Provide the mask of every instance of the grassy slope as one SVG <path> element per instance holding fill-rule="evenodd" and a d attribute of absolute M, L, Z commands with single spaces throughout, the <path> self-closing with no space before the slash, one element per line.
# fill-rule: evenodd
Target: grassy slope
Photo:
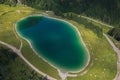
<path fill-rule="evenodd" d="M 37 78 L 41 77 L 41 75 L 37 75 L 36 72 L 32 71 L 34 70 L 32 69 L 27 65 L 26 64 L 25 62 L 9 49 L 1 45 L 0 46 L 0 69 L 1 73 L 0 71 L 1 76 L 0 80 L 27 80 L 31 78 L 35 80 L 41 80 Z"/>
<path fill-rule="evenodd" d="M 80 31 L 84 41 L 85 41 L 86 45 L 88 48 L 90 52 L 91 56 L 91 60 L 92 60 L 91 64 L 93 64 L 89 71 L 85 74 L 85 75 L 74 78 L 68 78 L 68 80 L 111 80 L 115 77 L 117 68 L 117 63 L 116 65 L 117 61 L 116 54 L 113 50 L 109 43 L 108 43 L 104 37 L 102 38 L 98 38 L 96 34 L 95 34 L 91 31 L 88 29 L 84 28 L 84 25 L 81 25 L 76 23 L 72 21 L 69 21 L 72 23 L 77 26 Z"/>
<path fill-rule="evenodd" d="M 22 49 L 22 52 L 23 54 L 32 64 L 45 73 L 47 73 L 49 75 L 58 79 L 60 79 L 58 75 L 58 74 L 57 70 L 52 67 L 47 63 L 45 62 L 34 53 L 31 49 L 29 45 L 26 41 L 23 41 L 24 45 Z"/>
<path fill-rule="evenodd" d="M 116 61 L 117 63 L 116 55 L 112 48 L 106 40 L 105 38 L 98 38 L 96 34 L 91 31 L 90 30 L 83 27 L 85 25 L 81 25 L 76 23 L 72 21 L 69 21 L 78 27 L 81 32 L 83 38 L 90 52 L 92 59 L 91 59 L 93 64 L 89 71 L 85 75 L 74 78 L 68 78 L 68 80 L 80 80 L 78 79 L 85 80 L 111 80 L 115 77 L 116 71 Z M 19 47 L 20 43 L 20 41 L 16 38 L 14 33 L 13 30 L 13 24 L 21 18 L 22 18 L 31 14 L 35 11 L 34 10 L 30 8 L 26 7 L 10 7 L 2 5 L 0 5 L 1 11 L 0 9 L 0 14 L 2 14 L 4 12 L 12 10 L 26 10 L 31 12 L 23 12 L 19 13 L 15 11 L 6 13 L 6 14 L 0 16 L 0 40 L 1 40 L 8 43 L 13 45 L 17 47 Z M 42 71 L 58 79 L 59 79 L 56 69 L 53 68 L 36 55 L 34 53 L 31 49 L 29 45 L 26 41 L 22 40 L 24 44 L 22 50 L 24 56 L 33 64 Z M 109 28 L 105 29 L 104 27 L 104 31 L 105 33 L 108 29 Z M 96 24 L 96 23 L 94 24 L 99 25 L 101 24 Z M 112 69 L 112 74 L 111 72 Z M 95 76 L 96 74 L 96 78 Z"/>
<path fill-rule="evenodd" d="M 5 15 L 0 15 L 0 40 L 8 43 L 11 44 L 16 47 L 19 48 L 20 44 L 20 40 L 17 39 L 15 35 L 14 26 L 14 25 L 18 20 L 27 16 L 33 13 L 34 11 L 34 10 L 28 7 L 11 7 L 3 5 L 0 5 L 1 11 L 0 9 L 0 14 L 4 14 Z M 27 42 L 23 40 L 23 46 L 22 51 L 24 56 L 34 65 L 39 69 L 44 72 L 51 76 L 55 77 L 55 78 L 59 79 L 59 77 L 57 73 L 57 70 L 55 69 L 45 62 L 34 53 Z M 20 13 L 15 10 L 29 11 L 27 12 L 22 12 Z M 12 12 L 7 12 L 7 11 L 11 11 Z"/>
<path fill-rule="evenodd" d="M 32 13 L 28 12 L 30 13 L 26 13 L 22 12 L 20 15 L 17 11 L 16 13 L 16 10 L 27 10 L 25 9 L 29 10 L 33 10 L 31 9 L 27 7 L 28 8 L 22 7 L 12 7 L 1 5 L 0 6 L 0 15 L 1 13 L 0 18 L 0 34 L 1 32 L 0 36 L 0 40 L 1 40 L 8 43 L 13 45 L 17 47 L 19 47 L 20 43 L 18 39 L 16 38 L 13 30 L 15 29 L 13 27 L 17 20 L 18 20 L 22 17 L 24 17 Z"/>
<path fill-rule="evenodd" d="M 118 49 L 120 49 L 120 41 L 117 41 L 117 40 L 110 36 L 109 37 L 113 42 Z"/>

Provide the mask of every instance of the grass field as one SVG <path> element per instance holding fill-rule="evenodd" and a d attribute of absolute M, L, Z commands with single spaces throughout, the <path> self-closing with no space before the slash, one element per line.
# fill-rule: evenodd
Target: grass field
<path fill-rule="evenodd" d="M 89 51 L 91 56 L 91 60 L 90 65 L 92 65 L 90 68 L 89 65 L 87 69 L 89 69 L 87 73 L 81 76 L 81 73 L 78 73 L 78 77 L 72 78 L 70 77 L 66 80 L 113 80 L 114 76 L 115 77 L 117 70 L 117 58 L 116 53 L 115 53 L 110 45 L 104 37 L 100 38 L 98 38 L 96 34 L 89 29 L 85 28 L 84 25 L 82 25 L 73 21 L 68 20 L 70 21 L 69 22 L 78 27 L 78 28 L 81 33 L 83 39 Z M 20 39 L 21 39 L 23 43 L 22 52 L 26 59 L 28 59 L 32 64 L 45 73 L 51 76 L 60 80 L 60 78 L 56 69 L 52 67 L 47 63 L 45 62 L 33 52 L 28 43 L 24 40 L 19 37 L 19 40 L 18 38 L 16 38 L 14 29 L 15 25 L 16 22 L 22 18 L 23 18 L 30 15 L 36 13 L 34 12 L 38 12 L 36 10 L 29 7 L 17 6 L 19 7 L 11 7 L 4 5 L 0 5 L 0 40 L 10 44 L 18 48 L 20 47 Z M 93 24 L 103 27 L 104 32 L 106 33 L 109 29 L 109 28 L 99 24 L 95 23 Z"/>
<path fill-rule="evenodd" d="M 1 10 L 0 13 L 1 14 L 0 17 L 0 40 L 10 44 L 18 48 L 20 47 L 20 40 L 15 35 L 14 27 L 15 27 L 16 22 L 22 18 L 26 17 L 33 14 L 35 11 L 34 9 L 27 7 L 11 7 L 4 5 L 0 5 Z M 23 44 L 22 51 L 23 54 L 28 60 L 29 61 L 35 66 L 42 71 L 47 74 L 58 79 L 60 79 L 56 69 L 55 69 L 49 65 L 49 64 L 45 62 L 34 53 L 27 42 L 24 40 L 22 40 Z M 8 12 L 9 11 L 11 12 Z M 19 12 L 20 11 L 22 12 Z"/>
<path fill-rule="evenodd" d="M 120 41 L 117 41 L 117 40 L 110 36 L 109 37 L 118 49 L 120 49 Z"/>
<path fill-rule="evenodd" d="M 116 74 L 117 70 L 116 67 L 117 69 L 117 58 L 116 54 L 113 50 L 109 43 L 106 41 L 105 37 L 101 38 L 98 38 L 97 35 L 88 29 L 85 28 L 84 25 L 81 25 L 73 21 L 69 21 L 76 26 L 77 26 L 81 33 L 83 39 L 90 52 L 91 58 L 91 63 L 89 63 L 93 65 L 92 66 L 86 74 L 82 76 L 79 76 L 75 78 L 68 78 L 68 80 L 113 80 Z"/>
<path fill-rule="evenodd" d="M 25 62 L 12 51 L 4 46 L 0 45 L 0 80 L 41 80 L 39 79 L 43 77 L 39 74 L 38 74 L 34 71 L 33 70 L 33 69 L 28 66 Z"/>

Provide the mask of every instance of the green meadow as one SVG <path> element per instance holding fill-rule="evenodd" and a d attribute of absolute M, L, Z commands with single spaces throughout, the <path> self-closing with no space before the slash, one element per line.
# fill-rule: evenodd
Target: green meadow
<path fill-rule="evenodd" d="M 116 74 L 117 70 L 117 57 L 116 53 L 115 53 L 110 45 L 105 38 L 106 37 L 98 38 L 97 35 L 88 29 L 85 28 L 84 25 L 79 24 L 73 21 L 69 21 L 73 24 L 77 26 L 77 27 L 80 31 L 83 39 L 90 53 L 91 59 L 90 64 L 91 64 L 88 68 L 88 70 L 86 74 L 82 75 L 82 73 L 80 74 L 81 75 L 75 78 L 70 78 L 69 76 L 68 80 L 80 80 L 78 79 L 83 80 L 113 80 Z"/>
<path fill-rule="evenodd" d="M 83 72 L 77 73 L 78 76 L 76 77 L 68 77 L 67 80 L 113 80 L 117 72 L 117 56 L 108 42 L 105 38 L 104 36 L 100 38 L 97 36 L 98 35 L 80 23 L 78 23 L 72 20 L 69 20 L 65 19 L 69 22 L 76 26 L 80 32 L 83 39 L 89 51 L 91 59 L 90 58 L 90 62 L 88 66 Z M 16 22 L 23 18 L 33 14 L 40 13 L 38 14 L 42 14 L 46 11 L 38 11 L 32 8 L 23 6 L 11 7 L 10 7 L 6 5 L 0 5 L 0 40 L 12 45 L 19 49 L 20 45 L 20 40 L 22 40 L 23 45 L 22 50 L 23 56 L 31 63 L 41 71 L 57 79 L 58 80 L 60 80 L 60 78 L 58 74 L 57 70 L 44 61 L 43 62 L 42 58 L 35 54 L 28 43 L 16 34 L 15 27 Z M 97 23 L 92 23 L 97 26 L 101 26 L 103 28 L 103 32 L 106 33 L 110 28 L 107 27 Z M 88 72 L 84 74 L 82 73 L 86 71 Z M 52 15 L 53 17 L 53 14 Z"/>

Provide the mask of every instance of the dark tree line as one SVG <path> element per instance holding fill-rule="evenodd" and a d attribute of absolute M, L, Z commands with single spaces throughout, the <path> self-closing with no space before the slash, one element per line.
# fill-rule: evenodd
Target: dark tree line
<path fill-rule="evenodd" d="M 17 0 L 0 0 L 1 5 L 2 4 L 5 4 L 11 6 L 16 6 L 17 2 Z"/>
<path fill-rule="evenodd" d="M 105 22 L 109 24 L 111 24 L 115 26 L 120 26 L 120 0 L 20 0 L 23 5 L 27 5 L 37 9 L 51 10 L 55 12 L 56 15 L 58 15 L 62 16 L 63 14 L 64 13 L 69 12 L 73 12 L 79 14 L 84 14 L 88 16 L 93 17 L 100 20 Z M 0 0 L 0 3 L 11 5 L 13 5 L 13 6 L 17 4 L 17 0 Z"/>
<path fill-rule="evenodd" d="M 111 29 L 108 33 L 108 34 L 118 41 L 120 41 L 120 28 L 115 28 Z"/>
<path fill-rule="evenodd" d="M 61 17 L 69 19 L 76 21 L 76 22 L 84 25 L 84 27 L 85 27 L 91 30 L 95 33 L 96 33 L 99 38 L 102 38 L 103 36 L 103 29 L 99 26 L 97 26 L 92 23 L 92 21 L 89 21 L 79 16 L 79 18 L 77 14 L 70 12 L 68 13 L 66 13 Z"/>
<path fill-rule="evenodd" d="M 37 73 L 26 65 L 14 52 L 11 52 L 13 51 L 5 47 L 1 47 L 0 45 L 0 80 L 48 80 L 47 77 L 39 76 L 38 77 Z"/>

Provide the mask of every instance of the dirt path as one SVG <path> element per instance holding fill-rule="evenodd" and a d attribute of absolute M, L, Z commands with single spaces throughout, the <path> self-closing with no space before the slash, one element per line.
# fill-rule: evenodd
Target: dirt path
<path fill-rule="evenodd" d="M 44 76 L 47 76 L 48 79 L 53 80 L 58 80 L 46 74 L 39 70 L 34 66 L 23 56 L 21 52 L 22 44 L 22 42 L 20 48 L 18 49 L 15 47 L 4 42 L 0 41 L 0 44 L 4 45 L 11 49 L 19 56 L 33 69 L 38 73 Z M 103 34 L 111 45 L 116 53 L 117 53 L 118 57 L 117 68 L 117 74 L 114 80 L 120 80 L 120 51 L 109 38 L 106 34 Z M 78 17 L 83 17 L 81 18 L 87 19 L 92 21 L 106 26 L 109 27 L 113 28 L 113 26 L 106 24 L 102 22 L 89 17 L 78 15 Z M 0 15 L 4 15 L 6 13 L 10 11 L 7 11 L 1 14 Z M 27 12 L 27 11 L 26 10 L 26 12 Z"/>
<path fill-rule="evenodd" d="M 58 80 L 46 74 L 39 70 L 28 61 L 22 54 L 20 50 L 13 46 L 2 41 L 0 41 L 0 44 L 4 45 L 5 46 L 6 46 L 11 49 L 23 60 L 33 69 L 38 73 L 44 76 L 45 76 L 50 80 Z"/>
<path fill-rule="evenodd" d="M 113 48 L 115 52 L 116 52 L 118 57 L 117 68 L 117 74 L 114 80 L 120 80 L 120 51 L 109 38 L 106 34 L 103 34 L 106 38 L 110 44 Z"/>
<path fill-rule="evenodd" d="M 0 41 L 0 45 L 1 44 L 13 50 L 13 52 L 14 52 L 24 61 L 34 70 L 38 73 L 44 76 L 45 76 L 50 80 L 58 80 L 44 73 L 31 64 L 22 54 L 21 52 L 22 44 L 23 46 L 21 39 L 20 41 L 21 45 L 20 43 L 20 48 L 18 49 L 15 47 L 2 41 Z M 13 10 L 9 11 L 6 11 L 0 14 L 0 16 L 1 16 L 9 12 L 12 12 Z M 15 32 L 15 36 L 18 38 L 16 34 Z"/>
<path fill-rule="evenodd" d="M 87 19 L 92 21 L 106 26 L 109 27 L 113 28 L 113 26 L 107 24 L 102 22 L 89 17 L 84 16 L 80 15 L 77 16 L 79 17 L 83 17 L 81 18 Z"/>
<path fill-rule="evenodd" d="M 118 57 L 117 66 L 117 73 L 114 79 L 115 80 L 120 80 L 120 51 L 114 44 L 111 40 L 112 39 L 108 39 L 110 38 L 105 34 L 103 32 L 103 34 L 113 48 L 115 52 L 116 52 Z M 113 28 L 113 26 L 107 24 L 102 22 L 89 17 L 78 15 L 78 17 L 81 17 L 85 19 L 90 20 L 97 23 L 104 25 L 108 27 Z"/>
<path fill-rule="evenodd" d="M 17 0 L 17 4 L 22 5 L 21 1 L 19 0 Z"/>

